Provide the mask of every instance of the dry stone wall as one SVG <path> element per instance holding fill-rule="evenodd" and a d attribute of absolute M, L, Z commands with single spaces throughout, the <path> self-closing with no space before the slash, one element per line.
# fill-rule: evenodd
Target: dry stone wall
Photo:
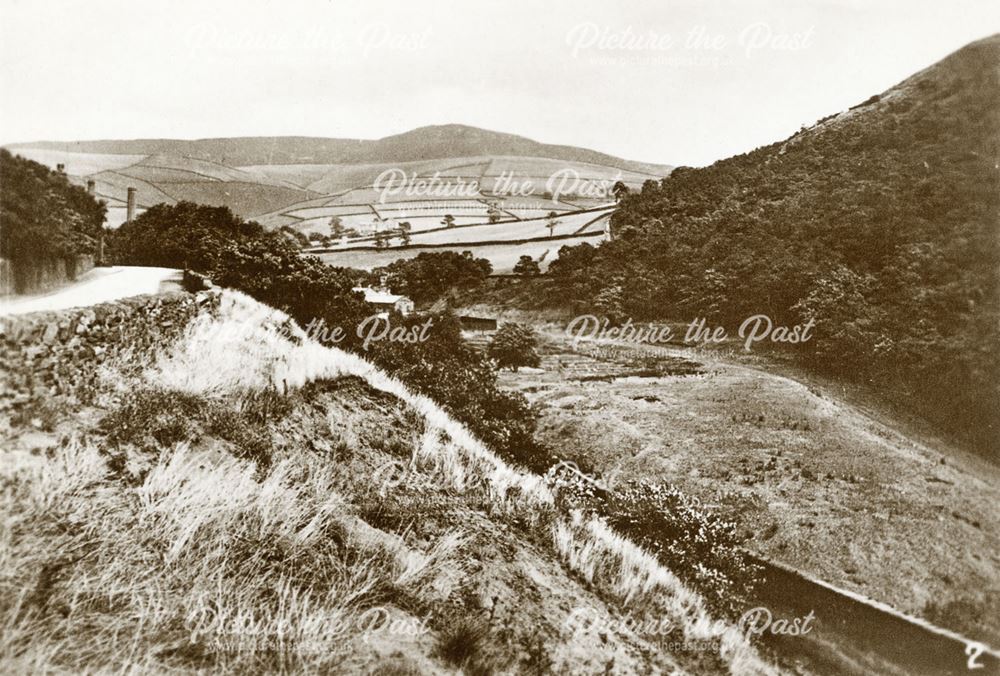
<path fill-rule="evenodd" d="M 159 295 L 139 296 L 89 307 L 0 318 L 0 416 L 9 415 L 33 399 L 75 394 L 85 401 L 96 383 L 96 373 L 101 364 L 113 358 L 125 366 L 142 367 L 156 350 L 177 339 L 191 320 L 201 313 L 218 311 L 219 293 L 216 289 L 195 293 L 177 292 Z"/>
<path fill-rule="evenodd" d="M 55 289 L 74 280 L 94 267 L 94 258 L 88 254 L 66 259 L 58 258 L 24 261 L 13 261 L 6 259 L 0 259 L 0 296 L 19 294 L 33 294 Z"/>

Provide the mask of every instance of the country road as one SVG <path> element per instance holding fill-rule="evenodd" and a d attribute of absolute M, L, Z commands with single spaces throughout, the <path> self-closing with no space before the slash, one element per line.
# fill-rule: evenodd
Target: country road
<path fill-rule="evenodd" d="M 94 268 L 72 283 L 44 294 L 0 298 L 0 315 L 15 315 L 87 306 L 111 301 L 132 296 L 158 293 L 171 288 L 176 288 L 181 278 L 181 271 L 173 268 L 116 266 Z"/>

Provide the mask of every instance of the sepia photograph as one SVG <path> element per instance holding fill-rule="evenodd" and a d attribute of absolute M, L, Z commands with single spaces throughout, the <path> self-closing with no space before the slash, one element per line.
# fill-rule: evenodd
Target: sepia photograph
<path fill-rule="evenodd" d="M 0 0 L 0 675 L 146 674 L 947 676 L 1000 674 L 1000 4 L 995 0 L 424 0 Z"/>

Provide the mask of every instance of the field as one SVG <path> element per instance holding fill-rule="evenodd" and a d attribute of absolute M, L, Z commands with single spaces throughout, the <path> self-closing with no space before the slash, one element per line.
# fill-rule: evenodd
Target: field
<path fill-rule="evenodd" d="M 14 151 L 23 157 L 40 163 L 54 169 L 59 163 L 64 164 L 67 174 L 74 176 L 86 176 L 104 171 L 120 169 L 137 163 L 144 159 L 145 155 L 125 154 L 113 154 L 81 153 L 33 148 L 19 148 Z"/>
<path fill-rule="evenodd" d="M 552 323 L 536 323 L 548 338 L 541 372 L 509 373 L 505 385 L 525 393 L 541 413 L 539 434 L 560 447 L 578 449 L 577 461 L 595 469 L 613 486 L 632 478 L 671 476 L 685 490 L 750 534 L 754 551 L 831 583 L 953 630 L 995 644 L 1000 641 L 1000 555 L 1000 470 L 986 461 L 948 446 L 855 393 L 794 371 L 788 372 L 765 355 L 746 355 L 737 349 L 651 348 L 622 343 L 581 343 L 575 348 Z M 664 366 L 662 377 L 629 377 L 639 363 L 647 370 Z M 472 306 L 465 311 L 495 316 L 495 309 Z"/>
<path fill-rule="evenodd" d="M 54 168 L 62 163 L 71 181 L 82 186 L 93 178 L 97 196 L 108 203 L 107 226 L 115 228 L 125 222 L 127 187 L 137 188 L 137 214 L 158 203 L 193 202 L 229 208 L 242 217 L 256 220 L 269 229 L 288 228 L 313 238 L 331 237 L 330 219 L 338 217 L 343 227 L 357 231 L 345 244 L 326 240 L 322 257 L 334 263 L 367 269 L 426 250 L 455 246 L 489 257 L 497 274 L 509 274 L 520 255 L 531 255 L 545 269 L 560 247 L 586 241 L 597 242 L 611 212 L 610 186 L 620 180 L 633 190 L 655 176 L 632 164 L 632 171 L 583 161 L 508 155 L 475 155 L 394 162 L 226 165 L 226 157 L 235 147 L 211 159 L 159 152 L 150 155 L 70 152 L 67 148 L 90 147 L 85 144 L 57 150 L 28 147 L 12 150 Z M 398 228 L 403 221 L 409 223 L 413 248 L 399 249 Z M 378 251 L 373 248 L 375 232 L 391 232 L 390 250 Z M 397 182 L 394 186 L 376 185 L 380 175 L 394 169 Z M 453 228 L 444 228 L 445 215 L 453 217 Z M 556 226 L 549 230 L 549 214 L 555 212 Z M 500 222 L 489 223 L 493 210 L 499 214 Z M 426 190 L 436 177 L 438 190 Z"/>
<path fill-rule="evenodd" d="M 525 243 L 494 243 L 463 245 L 454 247 L 412 247 L 382 250 L 373 249 L 353 250 L 326 250 L 315 254 L 321 259 L 331 265 L 341 267 L 353 267 L 367 270 L 386 265 L 396 260 L 413 258 L 423 252 L 435 252 L 448 250 L 469 251 L 476 257 L 485 258 L 491 262 L 494 274 L 511 274 L 520 256 L 528 255 L 538 262 L 542 271 L 546 270 L 551 262 L 557 258 L 559 249 L 563 246 L 573 246 L 586 242 L 596 244 L 600 239 L 600 233 L 564 238 L 537 240 Z"/>
<path fill-rule="evenodd" d="M 560 214 L 553 222 L 554 227 L 549 228 L 549 218 L 536 218 L 528 220 L 503 221 L 491 224 L 474 219 L 463 219 L 473 221 L 470 225 L 463 224 L 461 218 L 456 218 L 456 227 L 443 227 L 436 218 L 422 219 L 411 219 L 415 226 L 418 221 L 431 219 L 434 229 L 421 232 L 419 228 L 414 227 L 414 232 L 411 236 L 411 246 L 452 244 L 457 245 L 563 237 L 576 234 L 592 234 L 602 232 L 606 221 L 612 209 Z M 354 248 L 358 246 L 371 246 L 371 240 L 360 240 L 346 244 L 344 248 Z"/>
<path fill-rule="evenodd" d="M 134 177 L 129 176 L 118 171 L 109 170 L 89 175 L 88 178 L 96 181 L 96 193 L 98 197 L 114 199 L 124 204 L 127 198 L 127 188 L 132 187 L 137 188 L 136 197 L 137 204 L 148 207 L 161 203 L 173 204 L 178 200 L 156 185 Z"/>
<path fill-rule="evenodd" d="M 196 181 L 192 182 L 167 184 L 163 187 L 178 201 L 184 200 L 216 206 L 226 206 L 244 217 L 249 218 L 272 211 L 276 205 L 295 202 L 311 194 L 296 189 L 256 183 Z"/>

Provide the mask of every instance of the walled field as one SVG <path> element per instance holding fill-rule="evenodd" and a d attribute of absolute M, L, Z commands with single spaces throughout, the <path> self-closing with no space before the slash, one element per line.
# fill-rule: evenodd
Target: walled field
<path fill-rule="evenodd" d="M 227 206 L 235 212 L 247 218 L 274 211 L 288 205 L 297 203 L 311 194 L 301 190 L 257 183 L 209 181 L 188 182 L 165 184 L 164 187 L 177 201 L 184 200 L 216 206 Z"/>
<path fill-rule="evenodd" d="M 558 251 L 563 246 L 574 246 L 585 242 L 589 242 L 596 245 L 600 240 L 599 232 L 590 235 L 534 241 L 521 244 L 507 243 L 463 245 L 452 247 L 420 247 L 392 248 L 384 250 L 366 249 L 345 249 L 314 254 L 326 263 L 339 267 L 351 267 L 367 270 L 386 265 L 400 259 L 411 259 L 423 252 L 458 251 L 469 251 L 476 257 L 485 258 L 491 262 L 494 274 L 511 274 L 520 256 L 527 255 L 538 261 L 542 271 L 547 270 L 549 264 L 558 257 Z"/>
<path fill-rule="evenodd" d="M 204 181 L 219 182 L 217 178 L 182 169 L 137 164 L 120 170 L 119 173 L 139 179 L 153 184 Z"/>
<path fill-rule="evenodd" d="M 144 206 L 151 206 L 161 203 L 173 204 L 177 201 L 173 196 L 151 183 L 113 171 L 104 171 L 88 177 L 96 180 L 96 191 L 99 197 L 107 197 L 122 201 L 124 203 L 127 197 L 127 187 L 133 187 L 137 189 L 136 198 L 137 204 Z"/>
<path fill-rule="evenodd" d="M 254 174 L 224 165 L 194 158 L 165 155 L 151 155 L 140 162 L 138 166 L 133 168 L 143 167 L 167 169 L 171 169 L 188 173 L 206 180 L 252 182 L 255 178 Z M 189 177 L 188 181 L 195 179 Z"/>
<path fill-rule="evenodd" d="M 302 219 L 319 218 L 323 217 L 330 218 L 334 216 L 338 216 L 342 217 L 362 214 L 370 216 L 375 216 L 369 205 L 339 205 L 337 206 L 312 206 L 287 210 L 283 212 L 286 215 Z"/>
<path fill-rule="evenodd" d="M 583 162 L 565 162 L 546 158 L 494 156 L 454 157 L 394 163 L 344 164 L 295 164 L 228 166 L 223 163 L 176 155 L 117 155 L 16 148 L 12 150 L 54 168 L 57 163 L 65 164 L 68 177 L 74 183 L 85 187 L 88 177 L 96 180 L 96 195 L 108 203 L 107 226 L 115 228 L 124 223 L 127 188 L 136 187 L 138 212 L 160 203 L 172 204 L 183 200 L 215 206 L 226 206 L 242 217 L 256 220 L 267 228 L 291 227 L 302 233 L 329 236 L 330 218 L 338 216 L 345 227 L 357 229 L 363 237 L 347 246 L 369 246 L 374 229 L 396 230 L 402 221 L 410 222 L 412 244 L 442 245 L 470 243 L 485 244 L 579 234 L 594 237 L 604 228 L 605 219 L 590 223 L 601 214 L 582 212 L 612 206 L 606 197 L 569 194 L 546 197 L 548 176 L 563 169 L 585 181 L 623 181 L 634 189 L 651 176 Z M 386 197 L 372 186 L 378 175 L 388 169 L 399 169 L 409 178 L 426 179 L 436 175 L 456 186 L 461 182 L 461 195 L 415 195 L 406 188 Z M 491 194 L 501 173 L 513 172 L 512 182 L 506 182 L 507 194 Z M 500 211 L 501 223 L 489 224 L 490 203 Z M 556 211 L 559 223 L 549 232 L 547 215 Z M 490 251 L 506 267 L 518 260 Z M 457 227 L 444 230 L 442 220 L 450 213 Z M 517 194 L 530 181 L 530 194 Z M 469 186 L 479 187 L 469 196 Z M 564 190 L 580 186 L 562 185 Z"/>
<path fill-rule="evenodd" d="M 104 171 L 120 169 L 137 163 L 144 159 L 145 155 L 127 155 L 87 153 L 79 153 L 30 148 L 13 148 L 11 152 L 47 166 L 54 170 L 59 163 L 64 164 L 67 174 L 78 176 L 86 176 Z"/>
<path fill-rule="evenodd" d="M 423 233 L 416 233 L 411 236 L 412 245 L 429 244 L 453 244 L 471 242 L 496 242 L 516 240 L 534 239 L 575 234 L 579 230 L 585 226 L 592 231 L 591 222 L 605 218 L 607 214 L 588 212 L 569 215 L 563 215 L 556 219 L 555 228 L 550 232 L 547 219 L 538 219 L 526 221 L 512 221 L 468 227 L 450 228 Z M 601 232 L 601 227 L 597 227 L 597 232 Z"/>

